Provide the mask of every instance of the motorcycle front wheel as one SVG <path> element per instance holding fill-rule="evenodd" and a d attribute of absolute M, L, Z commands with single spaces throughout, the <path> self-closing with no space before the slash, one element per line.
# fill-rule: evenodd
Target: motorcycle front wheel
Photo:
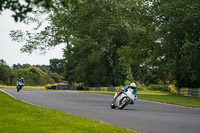
<path fill-rule="evenodd" d="M 113 109 L 115 109 L 116 105 L 115 107 L 115 99 L 111 104 L 110 108 L 111 107 Z"/>
<path fill-rule="evenodd" d="M 127 104 L 128 106 L 128 104 L 130 100 L 128 97 L 124 97 L 120 102 L 120 104 L 119 109 L 123 109 Z"/>
<path fill-rule="evenodd" d="M 22 87 L 21 86 L 17 86 L 17 92 L 19 92 L 20 91 Z"/>

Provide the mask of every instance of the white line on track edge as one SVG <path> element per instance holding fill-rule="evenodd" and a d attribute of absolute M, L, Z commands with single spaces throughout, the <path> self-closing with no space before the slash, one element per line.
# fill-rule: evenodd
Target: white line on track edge
<path fill-rule="evenodd" d="M 0 90 L 3 92 L 13 98 L 17 100 L 19 100 L 25 103 L 36 106 L 41 107 L 40 105 L 33 104 L 29 102 L 22 100 L 18 99 L 9 93 L 3 90 Z"/>

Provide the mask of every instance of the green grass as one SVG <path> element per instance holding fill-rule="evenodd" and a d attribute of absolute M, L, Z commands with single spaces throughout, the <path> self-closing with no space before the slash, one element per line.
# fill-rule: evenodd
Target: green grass
<path fill-rule="evenodd" d="M 180 96 L 172 95 L 171 93 L 163 91 L 159 91 L 145 90 L 140 90 L 142 91 L 138 91 L 138 95 L 139 99 L 154 101 L 165 103 L 171 104 L 184 106 L 189 107 L 191 107 L 200 108 L 200 97 L 192 97 Z"/>
<path fill-rule="evenodd" d="M 24 90 L 45 90 L 45 87 L 43 86 L 25 86 L 21 89 Z M 0 89 L 7 89 L 12 90 L 16 90 L 16 86 L 12 86 L 0 85 Z"/>
<path fill-rule="evenodd" d="M 31 133 L 42 133 L 46 132 L 57 133 L 128 133 L 133 132 L 126 129 L 120 128 L 119 127 L 101 123 L 90 119 L 73 115 L 58 111 L 48 109 L 39 107 L 32 105 L 30 105 L 14 99 L 7 95 L 2 92 L 0 92 L 0 132 L 5 133 L 10 133 L 15 132 L 24 133 L 26 132 Z"/>
<path fill-rule="evenodd" d="M 151 94 L 153 95 L 147 94 L 138 94 L 138 96 L 140 99 L 154 101 L 165 103 L 184 106 L 189 107 L 191 107 L 200 108 L 200 98 L 198 97 L 189 97 L 179 96 L 169 95 L 171 94 L 167 95 L 157 95 Z"/>
<path fill-rule="evenodd" d="M 173 95 L 167 92 L 161 91 L 145 90 L 138 90 L 138 99 L 153 101 L 155 101 L 165 103 L 171 104 L 184 106 L 189 107 L 191 107 L 200 108 L 200 97 L 193 97 L 177 96 Z M 113 95 L 113 97 L 115 92 L 97 91 L 86 91 L 89 93 L 97 93 L 109 95 Z"/>

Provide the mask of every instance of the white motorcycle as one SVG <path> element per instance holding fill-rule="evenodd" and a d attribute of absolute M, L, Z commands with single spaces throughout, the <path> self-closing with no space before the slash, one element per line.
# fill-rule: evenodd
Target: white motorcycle
<path fill-rule="evenodd" d="M 126 106 L 133 100 L 134 102 L 134 96 L 135 98 L 133 91 L 134 90 L 129 88 L 125 93 L 125 91 L 116 98 L 118 99 L 114 100 L 115 101 L 111 104 L 111 108 L 114 109 L 117 107 L 120 109 L 122 109 Z M 117 93 L 115 93 L 114 98 L 115 99 L 117 95 Z"/>

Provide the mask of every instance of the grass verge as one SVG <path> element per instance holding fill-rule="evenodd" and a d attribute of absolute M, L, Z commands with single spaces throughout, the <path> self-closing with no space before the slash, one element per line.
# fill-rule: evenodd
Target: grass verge
<path fill-rule="evenodd" d="M 61 133 L 95 133 L 131 133 L 132 131 L 115 126 L 101 123 L 90 119 L 73 115 L 58 111 L 48 109 L 30 105 L 14 99 L 0 91 L 0 132 L 6 133 L 15 132 L 44 133 L 42 132 Z"/>
<path fill-rule="evenodd" d="M 141 98 L 139 99 L 154 101 L 165 103 L 171 104 L 184 106 L 189 107 L 200 108 L 200 98 L 198 97 L 189 97 L 179 96 L 169 95 L 171 94 L 167 95 L 154 95 L 144 94 L 140 94 L 137 96 Z"/>
<path fill-rule="evenodd" d="M 23 86 L 22 90 L 45 90 L 45 87 L 43 86 Z M 7 89 L 16 90 L 16 86 L 12 86 L 0 85 L 0 89 Z"/>

